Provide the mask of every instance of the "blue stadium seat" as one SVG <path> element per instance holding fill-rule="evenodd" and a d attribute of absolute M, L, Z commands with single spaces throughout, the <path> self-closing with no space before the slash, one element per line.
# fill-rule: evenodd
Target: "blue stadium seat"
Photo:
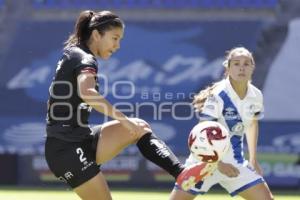
<path fill-rule="evenodd" d="M 273 8 L 278 4 L 278 0 L 32 0 L 34 8 L 50 8 L 60 9 L 71 8 L 69 9 L 80 8 L 91 7 L 95 6 L 103 8 L 121 8 L 132 9 L 170 8 L 207 8 L 211 9 L 234 8 L 254 8 L 258 9 Z"/>
<path fill-rule="evenodd" d="M 5 4 L 4 0 L 0 0 L 0 8 L 2 8 Z"/>

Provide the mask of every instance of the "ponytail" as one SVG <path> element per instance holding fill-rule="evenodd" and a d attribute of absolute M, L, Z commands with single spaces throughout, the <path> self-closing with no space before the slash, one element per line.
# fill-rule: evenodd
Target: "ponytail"
<path fill-rule="evenodd" d="M 88 10 L 81 12 L 76 22 L 74 32 L 72 35 L 70 35 L 68 39 L 64 44 L 66 47 L 69 46 L 76 45 L 86 41 L 89 37 L 91 33 L 91 31 L 89 31 L 89 24 L 95 12 Z"/>
<path fill-rule="evenodd" d="M 118 27 L 123 28 L 125 27 L 123 22 L 118 16 L 113 13 L 109 11 L 94 12 L 90 10 L 86 10 L 86 11 L 81 12 L 76 22 L 73 34 L 71 34 L 65 43 L 64 42 L 65 47 L 81 44 L 86 44 L 89 39 L 93 30 L 95 30 L 95 29 L 102 35 L 108 30 L 112 29 L 114 27 Z"/>
<path fill-rule="evenodd" d="M 209 86 L 203 90 L 201 90 L 198 94 L 197 93 L 194 97 L 192 104 L 196 111 L 198 112 L 202 112 L 204 104 L 207 98 L 211 95 L 212 95 L 212 92 L 215 87 L 220 83 L 220 82 L 221 81 L 217 82 Z"/>

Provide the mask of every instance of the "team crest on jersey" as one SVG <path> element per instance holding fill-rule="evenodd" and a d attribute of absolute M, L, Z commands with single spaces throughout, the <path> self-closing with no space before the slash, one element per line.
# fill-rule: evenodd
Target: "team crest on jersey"
<path fill-rule="evenodd" d="M 249 112 L 252 116 L 253 115 L 258 112 L 260 111 L 260 106 L 257 104 L 251 104 L 249 107 Z"/>
<path fill-rule="evenodd" d="M 233 134 L 238 135 L 242 135 L 244 132 L 244 126 L 242 122 L 238 122 L 237 124 L 233 126 L 231 130 L 233 133 Z"/>

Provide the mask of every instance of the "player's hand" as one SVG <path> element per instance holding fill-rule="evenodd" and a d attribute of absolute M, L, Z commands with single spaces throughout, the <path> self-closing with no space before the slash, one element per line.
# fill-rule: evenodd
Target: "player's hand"
<path fill-rule="evenodd" d="M 240 173 L 238 169 L 231 164 L 227 163 L 223 163 L 222 161 L 219 161 L 218 166 L 218 170 L 223 174 L 229 177 L 237 177 L 239 174 Z"/>
<path fill-rule="evenodd" d="M 263 176 L 263 171 L 258 161 L 254 160 L 256 161 L 251 161 L 250 164 L 251 167 L 255 169 L 254 170 L 260 175 Z"/>

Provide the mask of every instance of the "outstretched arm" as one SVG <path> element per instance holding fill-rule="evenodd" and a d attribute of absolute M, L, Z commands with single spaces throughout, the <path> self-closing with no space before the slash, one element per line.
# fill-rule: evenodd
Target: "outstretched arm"
<path fill-rule="evenodd" d="M 119 121 L 122 125 L 126 127 L 133 136 L 143 131 L 141 127 L 137 126 L 137 124 L 129 119 L 120 111 L 114 107 L 101 95 L 98 92 L 95 88 L 96 85 L 95 74 L 90 72 L 84 72 L 79 74 L 77 78 L 78 92 L 79 97 L 89 105 L 97 111 L 103 114 Z"/>
<path fill-rule="evenodd" d="M 101 95 L 98 92 L 95 88 L 96 84 L 95 78 L 94 77 L 95 75 L 91 73 L 87 72 L 78 75 L 77 80 L 79 97 L 92 107 L 97 111 L 104 114 L 105 115 L 117 120 L 121 121 L 123 120 L 127 120 L 125 115 L 121 112 L 115 108 Z"/>
<path fill-rule="evenodd" d="M 246 137 L 248 146 L 249 156 L 249 161 L 256 171 L 258 173 L 261 175 L 263 174 L 262 170 L 257 160 L 257 150 L 258 132 L 259 132 L 258 127 L 258 122 L 257 118 L 254 118 L 249 128 L 246 133 Z"/>

